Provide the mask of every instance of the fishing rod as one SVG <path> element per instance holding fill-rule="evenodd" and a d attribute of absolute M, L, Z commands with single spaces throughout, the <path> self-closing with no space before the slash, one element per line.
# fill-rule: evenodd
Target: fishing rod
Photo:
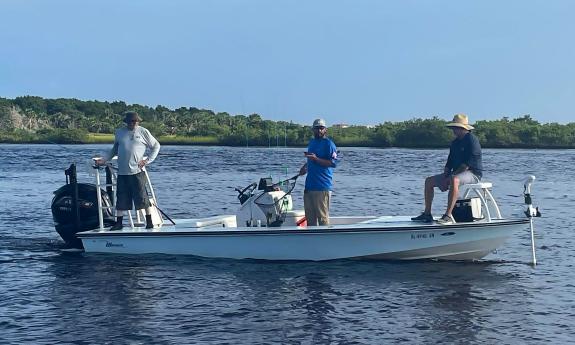
<path fill-rule="evenodd" d="M 61 144 L 45 139 L 45 141 L 51 144 L 56 145 L 62 149 L 66 150 L 70 150 L 69 149 Z"/>
<path fill-rule="evenodd" d="M 295 183 L 299 177 L 300 176 L 301 176 L 298 172 L 298 174 L 293 176 L 289 178 L 278 182 L 272 185 L 274 187 L 279 187 L 288 183 L 288 182 L 293 180 L 293 182 L 291 188 L 286 193 L 286 195 L 291 193 L 295 187 L 296 184 Z"/>

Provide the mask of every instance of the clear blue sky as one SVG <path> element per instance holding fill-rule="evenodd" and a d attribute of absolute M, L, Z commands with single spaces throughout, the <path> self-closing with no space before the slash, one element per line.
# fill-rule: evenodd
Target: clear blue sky
<path fill-rule="evenodd" d="M 435 116 L 449 120 L 457 112 L 467 113 L 472 121 L 530 114 L 539 122 L 575 122 L 575 1 L 534 1 L 522 0 L 490 1 L 328 0 L 322 1 L 244 0 L 134 1 L 102 0 L 92 1 L 64 0 L 0 0 L 0 97 L 11 98 L 24 95 L 35 95 L 47 98 L 76 98 L 86 100 L 117 100 L 154 106 L 160 104 L 172 108 L 193 106 L 236 115 L 257 113 L 266 119 L 308 123 L 320 115 L 330 123 L 370 124 Z"/>

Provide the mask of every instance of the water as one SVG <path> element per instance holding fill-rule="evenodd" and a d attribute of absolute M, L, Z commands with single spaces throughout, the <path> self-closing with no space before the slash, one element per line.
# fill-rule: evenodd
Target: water
<path fill-rule="evenodd" d="M 425 262 L 373 262 L 341 261 L 322 263 L 268 263 L 159 255 L 153 256 L 90 255 L 61 252 L 61 241 L 53 229 L 50 211 L 51 193 L 65 182 L 63 170 L 74 160 L 80 165 L 80 181 L 91 182 L 83 168 L 90 157 L 105 150 L 109 146 L 0 145 L 0 297 L 0 343 L 5 344 L 271 344 L 393 344 L 397 343 L 516 344 L 570 343 L 575 328 L 573 235 L 574 176 L 569 167 L 575 166 L 575 150 L 484 150 L 485 179 L 492 182 L 504 216 L 522 213 L 522 180 L 527 173 L 538 176 L 533 189 L 534 203 L 541 206 L 543 217 L 536 221 L 536 242 L 539 265 L 532 269 L 528 229 L 515 235 L 502 249 L 475 263 Z M 199 217 L 233 212 L 238 204 L 233 187 L 244 186 L 270 174 L 276 179 L 294 176 L 303 162 L 303 149 L 197 147 L 165 146 L 150 171 L 161 207 L 173 217 Z M 332 215 L 415 214 L 421 211 L 423 178 L 442 169 L 447 150 L 368 149 L 342 148 L 343 161 L 336 171 Z M 303 178 L 293 191 L 296 208 L 302 208 Z M 442 213 L 447 195 L 438 192 L 433 213 Z"/>

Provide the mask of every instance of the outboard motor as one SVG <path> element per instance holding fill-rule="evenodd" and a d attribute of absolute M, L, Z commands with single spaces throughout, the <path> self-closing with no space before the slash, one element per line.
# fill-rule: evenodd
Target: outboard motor
<path fill-rule="evenodd" d="M 65 170 L 66 178 L 66 184 L 54 192 L 54 197 L 51 204 L 51 209 L 56 230 L 67 245 L 73 248 L 83 248 L 81 241 L 76 237 L 76 233 L 89 230 L 95 229 L 99 227 L 99 216 L 98 212 L 97 187 L 93 184 L 77 183 L 76 168 L 75 164 L 71 164 L 69 168 Z M 104 226 L 111 226 L 116 222 L 111 208 L 103 208 L 103 215 Z M 111 207 L 112 204 L 105 190 L 101 190 L 102 207 Z"/>

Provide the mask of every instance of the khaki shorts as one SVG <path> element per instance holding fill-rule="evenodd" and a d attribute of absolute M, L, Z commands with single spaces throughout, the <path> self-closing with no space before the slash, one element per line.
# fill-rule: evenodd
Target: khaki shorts
<path fill-rule="evenodd" d="M 480 179 L 470 171 L 467 170 L 459 174 L 455 175 L 459 180 L 459 185 L 470 184 L 478 183 Z M 434 182 L 436 187 L 437 187 L 442 191 L 446 191 L 449 189 L 450 179 L 443 174 L 433 175 Z"/>
<path fill-rule="evenodd" d="M 304 193 L 304 205 L 306 220 L 308 226 L 329 225 L 329 211 L 331 191 L 309 191 L 305 190 Z"/>

